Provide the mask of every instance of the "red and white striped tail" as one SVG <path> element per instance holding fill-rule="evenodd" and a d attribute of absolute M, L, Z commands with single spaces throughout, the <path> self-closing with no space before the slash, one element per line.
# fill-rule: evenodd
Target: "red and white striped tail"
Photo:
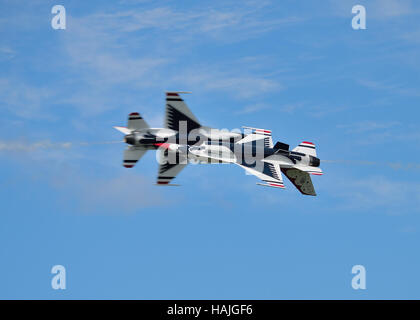
<path fill-rule="evenodd" d="M 293 149 L 293 151 L 303 153 L 316 157 L 316 147 L 314 143 L 306 141 L 300 143 L 297 147 Z"/>

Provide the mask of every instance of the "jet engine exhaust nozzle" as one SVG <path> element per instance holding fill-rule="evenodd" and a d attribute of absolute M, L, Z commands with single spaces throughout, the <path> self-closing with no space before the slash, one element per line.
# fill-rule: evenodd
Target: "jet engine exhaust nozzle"
<path fill-rule="evenodd" d="M 124 139 L 124 140 L 127 144 L 134 145 L 136 144 L 135 137 L 135 135 L 133 134 L 129 134 L 125 136 Z"/>
<path fill-rule="evenodd" d="M 320 159 L 316 157 L 310 156 L 309 155 L 310 159 L 309 162 L 309 166 L 315 167 L 319 167 L 320 165 Z"/>

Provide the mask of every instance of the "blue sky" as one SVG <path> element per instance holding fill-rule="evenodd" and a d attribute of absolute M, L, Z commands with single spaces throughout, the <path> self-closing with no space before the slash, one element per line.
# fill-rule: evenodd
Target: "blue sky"
<path fill-rule="evenodd" d="M 0 6 L 0 255 L 0 298 L 74 299 L 78 298 L 147 299 L 313 299 L 420 298 L 420 181 L 420 128 L 419 124 L 420 72 L 420 7 L 416 1 L 403 0 L 337 1 L 112 1 L 1 1 Z M 122 139 L 112 125 L 124 125 L 128 113 L 139 111 L 153 127 L 163 125 L 164 90 L 193 91 L 184 98 L 201 123 L 218 128 L 236 129 L 243 125 L 271 129 L 274 139 L 295 145 L 304 140 L 316 142 L 319 158 L 331 161 L 322 163 L 324 175 L 313 179 L 319 197 L 304 197 L 286 180 L 286 190 L 258 187 L 255 178 L 230 165 L 189 166 L 177 177 L 178 188 L 154 187 L 158 164 L 150 151 L 132 171 L 121 167 L 123 143 L 106 143 Z M 52 265 L 65 265 L 67 273 L 67 290 L 57 291 L 50 288 Z M 67 30 L 51 29 L 51 7 L 56 4 L 64 4 L 67 14 Z M 364 4 L 367 11 L 367 30 L 352 30 L 352 5 Z M 352 290 L 352 265 L 363 264 L 367 272 L 367 290 Z"/>

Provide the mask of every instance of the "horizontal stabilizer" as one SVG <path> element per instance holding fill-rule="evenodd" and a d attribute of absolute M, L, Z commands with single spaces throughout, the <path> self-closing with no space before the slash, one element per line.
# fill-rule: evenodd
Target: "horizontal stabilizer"
<path fill-rule="evenodd" d="M 269 135 L 271 136 L 271 130 L 269 130 L 257 128 L 245 126 L 242 126 L 242 128 L 246 129 L 251 130 L 251 133 L 255 133 Z"/>
<path fill-rule="evenodd" d="M 306 166 L 295 166 L 295 168 L 313 175 L 323 175 L 323 173 L 322 169 L 318 167 Z"/>
<path fill-rule="evenodd" d="M 140 148 L 134 147 L 129 147 L 124 151 L 123 166 L 127 168 L 132 168 L 140 159 L 147 151 L 147 149 Z"/>
<path fill-rule="evenodd" d="M 266 184 L 260 183 L 256 183 L 257 185 L 271 187 L 285 189 L 285 186 L 283 184 L 271 183 Z"/>
<path fill-rule="evenodd" d="M 133 131 L 127 128 L 128 127 L 114 126 L 115 129 L 121 132 L 126 135 L 133 133 L 131 132 Z"/>
<path fill-rule="evenodd" d="M 251 142 L 263 139 L 267 138 L 266 137 L 265 135 L 255 134 L 250 134 L 246 135 L 240 140 L 235 143 L 240 144 L 242 144 Z"/>
<path fill-rule="evenodd" d="M 246 129 L 251 130 L 251 133 L 247 135 L 241 140 L 237 143 L 244 143 L 253 141 L 261 139 L 264 139 L 264 146 L 267 148 L 273 148 L 273 144 L 272 139 L 271 130 L 262 129 L 244 126 L 242 128 Z M 244 140 L 244 142 L 240 141 Z"/>

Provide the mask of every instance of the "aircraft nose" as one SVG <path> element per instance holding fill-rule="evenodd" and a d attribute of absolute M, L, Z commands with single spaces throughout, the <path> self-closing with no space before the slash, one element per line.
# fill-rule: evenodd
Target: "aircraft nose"
<path fill-rule="evenodd" d="M 131 145 L 135 145 L 135 138 L 133 134 L 128 134 L 130 135 L 126 135 L 125 138 L 124 137 L 126 143 Z"/>

